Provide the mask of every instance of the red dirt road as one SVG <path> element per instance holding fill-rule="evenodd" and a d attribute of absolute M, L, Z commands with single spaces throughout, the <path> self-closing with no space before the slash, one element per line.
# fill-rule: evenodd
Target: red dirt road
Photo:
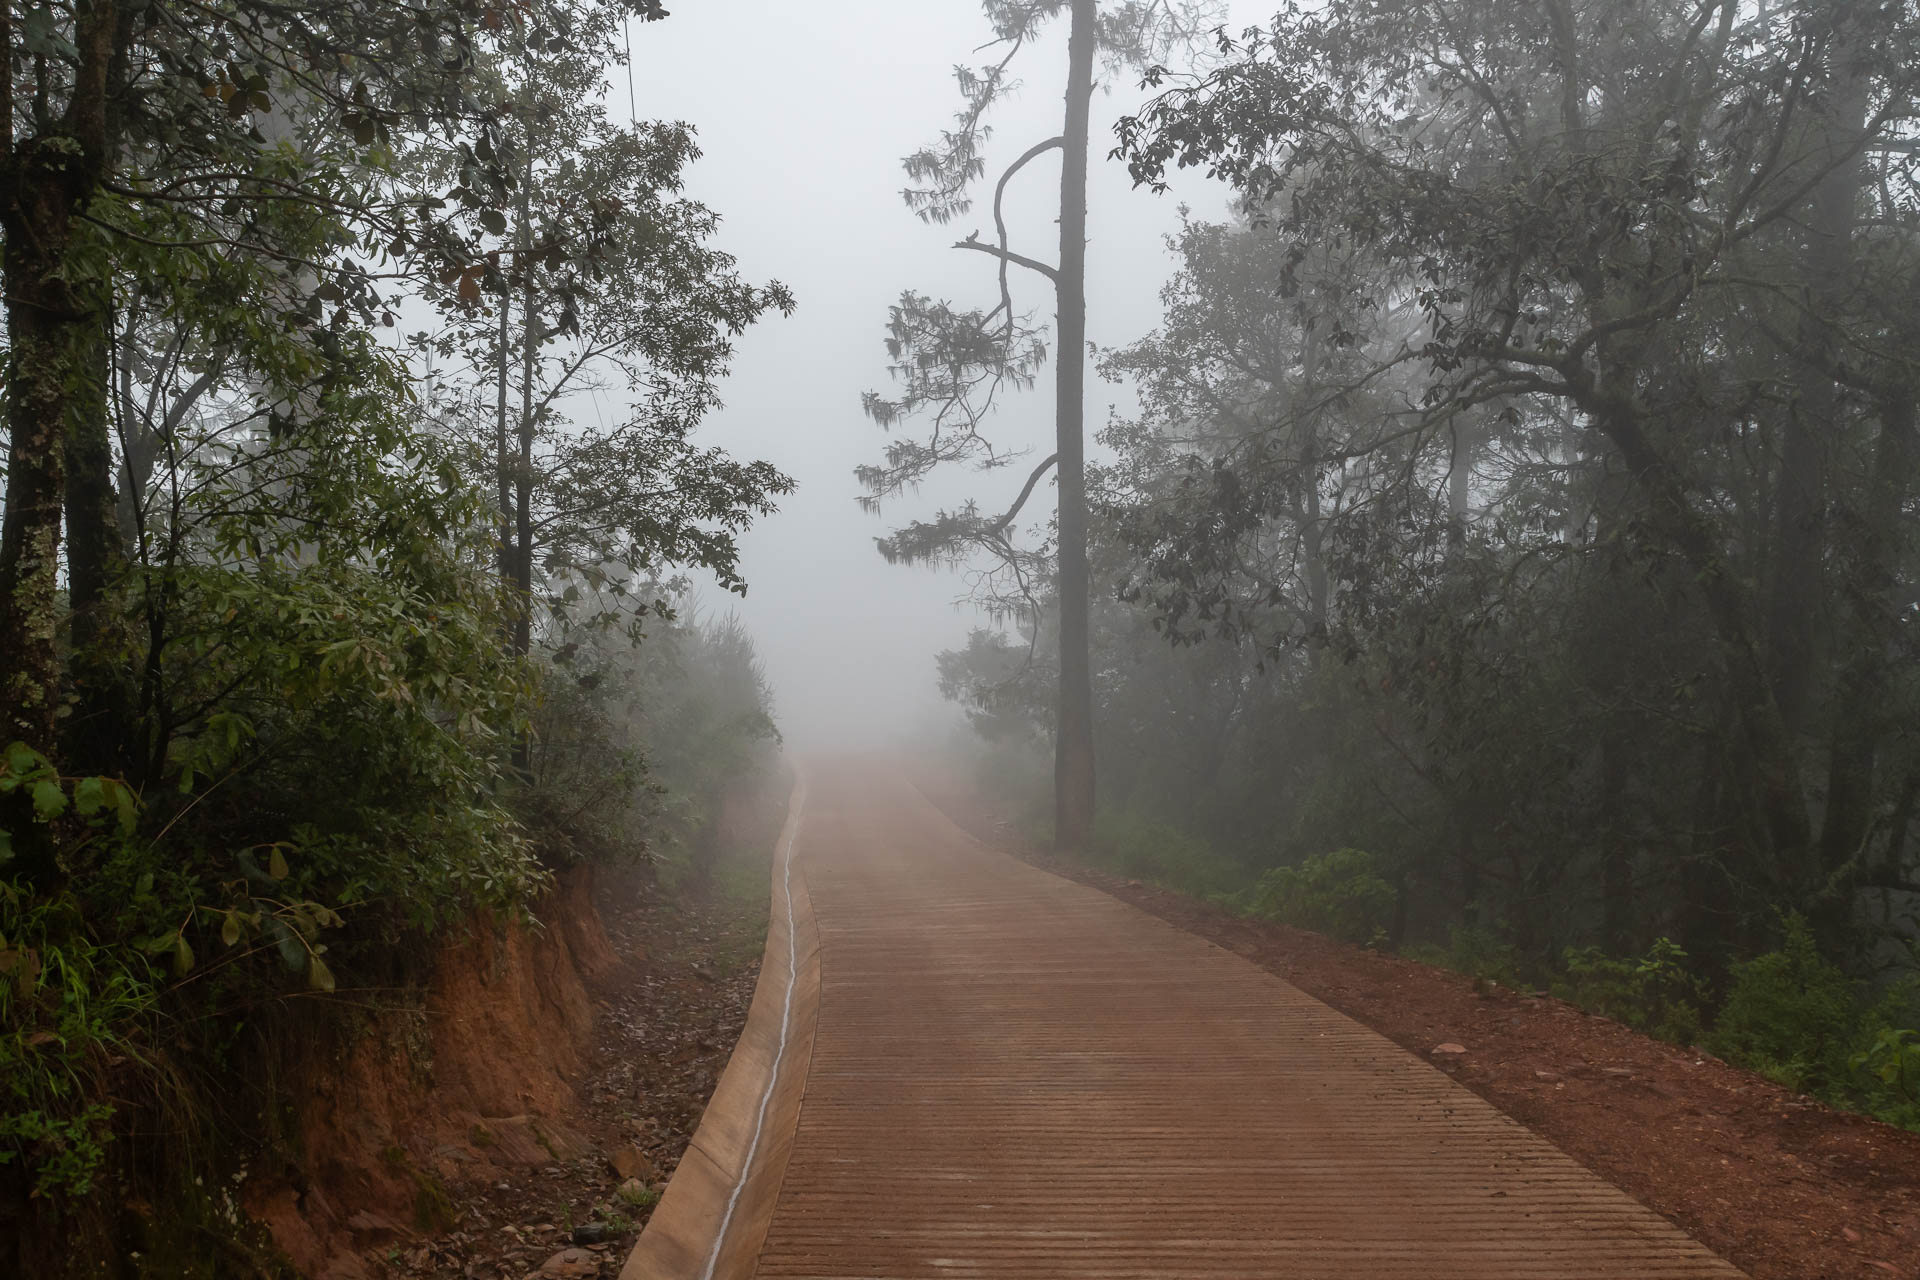
<path fill-rule="evenodd" d="M 1496 1280 L 1500 1277 L 1693 1280 L 1741 1273 L 1433 1067 L 1236 955 L 1103 895 L 984 848 L 951 823 L 897 771 L 814 767 L 792 856 L 818 938 L 818 1004 L 795 1128 L 764 1240 L 753 1274 L 764 1277 L 1254 1277 Z"/>

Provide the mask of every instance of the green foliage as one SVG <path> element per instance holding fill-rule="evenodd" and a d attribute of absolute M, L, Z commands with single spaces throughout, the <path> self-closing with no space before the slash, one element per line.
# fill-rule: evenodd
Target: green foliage
<path fill-rule="evenodd" d="M 38 900 L 18 884 L 0 881 L 0 1164 L 22 1164 L 29 1170 L 34 1195 L 84 1196 L 90 1192 L 106 1157 L 114 1111 L 110 1078 L 118 1064 L 144 1061 L 155 996 L 148 965 L 132 947 L 99 945 L 87 937 L 74 899 Z"/>
<path fill-rule="evenodd" d="M 655 1188 L 644 1185 L 635 1186 L 624 1182 L 616 1191 L 617 1198 L 624 1204 L 633 1208 L 643 1210 L 652 1208 L 659 1201 L 659 1193 Z"/>
<path fill-rule="evenodd" d="M 1102 813 L 1096 821 L 1093 844 L 1095 857 L 1118 872 L 1165 885 L 1199 897 L 1213 897 L 1232 893 L 1244 885 L 1245 871 L 1205 841 L 1168 823 L 1126 814 Z"/>
<path fill-rule="evenodd" d="M 1796 1088 L 1821 1093 L 1846 1082 L 1851 1043 L 1862 1007 L 1857 986 L 1845 973 L 1822 957 L 1806 920 L 1791 914 L 1783 917 L 1784 937 L 1780 949 L 1761 954 L 1735 968 L 1733 983 L 1707 1043 L 1714 1053 Z"/>
<path fill-rule="evenodd" d="M 1637 958 L 1612 958 L 1597 947 L 1569 948 L 1564 955 L 1565 977 L 1553 985 L 1554 994 L 1588 1011 L 1614 1019 L 1665 1040 L 1682 1045 L 1693 1043 L 1700 1036 L 1706 995 L 1702 981 L 1691 971 L 1686 951 L 1665 937 L 1656 939 L 1645 954 Z"/>
<path fill-rule="evenodd" d="M 1444 948 L 1428 942 L 1406 948 L 1405 953 L 1410 959 L 1448 969 L 1471 977 L 1478 983 L 1493 983 L 1516 988 L 1523 984 L 1523 961 L 1516 947 L 1494 930 L 1483 925 L 1455 924 L 1449 930 L 1449 942 Z"/>
<path fill-rule="evenodd" d="M 1849 1066 L 1880 1082 L 1904 1109 L 1920 1105 L 1920 1032 L 1909 1028 L 1879 1027 L 1867 1047 L 1849 1058 Z M 1915 1127 L 1913 1120 L 1907 1120 L 1908 1127 Z"/>
<path fill-rule="evenodd" d="M 1383 939 L 1392 926 L 1399 894 L 1383 875 L 1380 858 L 1355 848 L 1342 848 L 1287 867 L 1275 867 L 1264 874 L 1247 896 L 1251 913 L 1354 943 L 1371 944 Z"/>

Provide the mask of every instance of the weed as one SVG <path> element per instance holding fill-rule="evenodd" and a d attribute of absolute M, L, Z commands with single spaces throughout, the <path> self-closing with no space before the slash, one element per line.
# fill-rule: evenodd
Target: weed
<path fill-rule="evenodd" d="M 659 1201 L 660 1195 L 658 1189 L 642 1184 L 636 1185 L 631 1182 L 621 1186 L 616 1192 L 617 1197 L 626 1204 L 636 1209 L 644 1210 L 652 1208 Z"/>
<path fill-rule="evenodd" d="M 1597 946 L 1565 951 L 1565 977 L 1553 984 L 1553 994 L 1588 1011 L 1611 1018 L 1672 1043 L 1691 1044 L 1700 1037 L 1702 1027 L 1701 1010 L 1706 1000 L 1702 982 L 1688 969 L 1686 950 L 1664 937 L 1656 940 L 1644 956 L 1636 958 L 1609 958 Z"/>
<path fill-rule="evenodd" d="M 1093 844 L 1097 858 L 1122 874 L 1159 883 L 1193 896 L 1207 898 L 1231 892 L 1245 883 L 1246 874 L 1238 864 L 1214 850 L 1208 843 L 1167 824 L 1130 815 L 1104 814 L 1097 820 Z"/>
<path fill-rule="evenodd" d="M 155 998 L 145 961 L 131 948 L 99 947 L 82 931 L 79 910 L 67 899 L 33 901 L 19 887 L 0 881 L 0 1165 L 19 1163 L 30 1171 L 34 1195 L 86 1196 L 103 1164 L 113 1116 L 106 1076 L 115 1062 L 146 1060 L 139 1045 Z"/>
<path fill-rule="evenodd" d="M 409 1172 L 415 1184 L 413 1204 L 414 1227 L 423 1233 L 438 1234 L 451 1229 L 458 1222 L 458 1214 L 446 1190 L 432 1174 L 415 1168 Z"/>
<path fill-rule="evenodd" d="M 1521 964 L 1517 950 L 1491 929 L 1477 925 L 1456 925 L 1450 930 L 1448 946 L 1444 947 L 1429 943 L 1407 947 L 1404 952 L 1407 957 L 1418 962 L 1452 970 L 1472 978 L 1477 985 L 1494 984 L 1516 987 L 1522 986 Z"/>
<path fill-rule="evenodd" d="M 1737 966 L 1732 986 L 1708 1043 L 1716 1054 L 1761 1072 L 1794 1089 L 1821 1092 L 1844 1081 L 1849 1073 L 1848 1052 L 1862 1010 L 1855 982 L 1820 956 L 1809 926 L 1799 915 L 1783 916 L 1783 946 Z"/>
<path fill-rule="evenodd" d="M 1345 848 L 1302 861 L 1296 866 L 1275 868 L 1267 872 L 1247 895 L 1250 913 L 1355 943 L 1374 945 L 1385 939 L 1397 907 L 1398 893 L 1380 873 L 1379 860 L 1373 855 L 1355 848 Z"/>

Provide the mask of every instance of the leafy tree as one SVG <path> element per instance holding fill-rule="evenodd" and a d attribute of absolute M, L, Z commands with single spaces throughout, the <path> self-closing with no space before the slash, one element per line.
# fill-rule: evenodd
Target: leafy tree
<path fill-rule="evenodd" d="M 988 66 L 955 68 L 963 107 L 938 142 L 905 158 L 907 204 L 926 222 L 944 225 L 972 210 L 972 186 L 984 176 L 989 111 L 1016 86 L 1009 69 L 1055 18 L 1068 18 L 1065 122 L 1060 134 L 1032 145 L 1003 171 L 993 190 L 994 241 L 982 241 L 977 230 L 954 247 L 985 254 L 998 262 L 999 301 L 991 310 L 964 309 L 908 291 L 891 311 L 887 344 L 899 393 L 892 398 L 871 391 L 862 398 L 866 414 L 886 430 L 916 416 L 928 422 L 925 439 L 895 438 L 881 463 L 857 469 L 868 509 L 916 484 L 937 467 L 956 463 L 992 471 L 1015 461 L 986 433 L 986 420 L 1000 392 L 1030 386 L 1047 359 L 1041 332 L 1015 307 L 1011 268 L 1039 274 L 1053 286 L 1055 301 L 1055 452 L 1033 469 L 1015 502 L 1001 515 L 984 514 L 973 502 L 880 539 L 880 552 L 894 562 L 958 561 L 983 553 L 997 566 L 984 580 L 985 604 L 999 615 L 1039 614 L 1035 585 L 1045 570 L 1044 558 L 1015 546 L 1015 522 L 1042 477 L 1056 469 L 1055 596 L 1059 604 L 1054 838 L 1063 847 L 1081 847 L 1091 834 L 1094 813 L 1093 698 L 1088 652 L 1090 591 L 1084 438 L 1086 181 L 1096 67 L 1141 69 L 1200 36 L 1219 8 L 1205 0 L 1134 0 L 1102 6 L 1097 0 L 982 0 L 1001 60 Z M 1059 254 L 1053 265 L 1019 252 L 1011 246 L 1002 204 L 1009 183 L 1031 162 L 1057 149 L 1062 159 Z"/>
<path fill-rule="evenodd" d="M 327 376 L 338 330 L 378 307 L 375 266 L 386 250 L 442 261 L 459 256 L 431 207 L 376 180 L 394 129 L 406 123 L 462 127 L 461 103 L 488 9 L 475 3 L 436 7 L 245 4 L 203 9 L 103 0 L 45 7 L 6 25 L 5 80 L 0 87 L 8 144 L 1 164 L 10 196 L 0 204 L 8 310 L 7 504 L 0 536 L 0 736 L 53 747 L 66 701 L 56 639 L 63 614 L 73 619 L 74 690 L 82 723 L 111 720 L 127 692 L 93 663 L 91 642 L 114 608 L 106 596 L 121 572 L 108 405 L 107 343 L 115 307 L 116 264 L 143 251 L 173 251 L 202 264 L 215 249 L 255 273 L 256 332 L 272 326 L 302 330 L 307 366 L 301 386 L 282 384 L 272 414 L 282 417 Z M 21 854 L 40 877 L 49 873 L 49 846 L 28 833 Z M 63 528 L 68 596 L 64 612 L 57 601 Z M 31 834 L 15 808 L 8 825 Z"/>
<path fill-rule="evenodd" d="M 1769 900 L 1807 909 L 1830 939 L 1848 929 L 1855 888 L 1906 841 L 1899 824 L 1875 828 L 1869 796 L 1897 797 L 1909 789 L 1910 751 L 1858 695 L 1869 669 L 1884 683 L 1912 644 L 1887 588 L 1912 576 L 1904 512 L 1914 499 L 1911 342 L 1912 150 L 1902 123 L 1912 89 L 1911 12 L 1897 5 L 1790 5 L 1757 12 L 1736 7 L 1489 4 L 1286 9 L 1270 28 L 1224 44 L 1222 68 L 1162 97 L 1122 130 L 1138 176 L 1152 182 L 1171 164 L 1200 164 L 1233 184 L 1302 261 L 1325 245 L 1366 254 L 1374 308 L 1417 305 L 1424 333 L 1366 353 L 1376 371 L 1419 366 L 1417 393 L 1398 415 L 1414 441 L 1481 414 L 1481 436 L 1537 461 L 1465 489 L 1493 541 L 1557 554 L 1587 546 L 1616 566 L 1583 608 L 1605 599 L 1668 612 L 1655 646 L 1636 646 L 1635 687 L 1656 689 L 1672 660 L 1677 719 L 1719 741 L 1686 827 L 1712 836 L 1686 856 L 1689 907 L 1701 954 L 1724 946 L 1728 881 Z M 1641 713 L 1616 703 L 1569 758 L 1588 760 L 1617 803 L 1664 747 Z M 1355 547 L 1347 572 L 1376 584 L 1397 537 Z M 1497 603 L 1480 584 L 1486 626 L 1504 625 L 1517 593 L 1507 575 Z M 1213 565 L 1174 553 L 1160 569 L 1221 581 Z M 1614 896 L 1628 892 L 1627 853 L 1607 854 Z M 1419 688 L 1457 716 L 1458 681 Z M 1434 660 L 1457 660 L 1476 635 L 1456 630 Z M 1542 490 L 1526 482 L 1530 470 L 1579 482 Z M 1820 600 L 1850 600 L 1822 635 Z M 1706 654 L 1705 686 L 1684 668 L 1688 654 Z M 1430 620 L 1462 618 L 1460 596 Z M 1406 619 L 1390 593 L 1369 593 Z M 1402 505 L 1417 528 L 1432 517 Z"/>
<path fill-rule="evenodd" d="M 449 323 L 441 332 L 413 340 L 437 362 L 436 382 L 451 403 L 441 420 L 461 469 L 499 488 L 502 575 L 527 605 L 515 626 L 515 649 L 529 651 L 535 606 L 549 612 L 569 607 L 583 587 L 608 603 L 603 622 L 631 615 L 620 603 L 626 586 L 667 565 L 707 568 L 730 590 L 743 590 L 734 538 L 754 514 L 767 514 L 792 482 L 765 462 L 744 463 L 690 441 L 694 427 L 717 402 L 733 339 L 771 308 L 790 313 L 794 299 L 781 285 L 753 286 L 739 279 L 732 258 L 709 243 L 720 219 L 702 204 L 678 196 L 684 169 L 700 156 L 691 127 L 681 124 L 613 125 L 596 93 L 620 28 L 612 10 L 590 8 L 566 16 L 558 48 L 545 28 L 522 31 L 489 65 L 492 111 L 500 122 L 488 153 L 515 173 L 510 213 L 483 206 L 463 216 L 481 273 L 448 275 L 435 292 Z M 412 158 L 428 181 L 465 181 L 478 157 L 467 146 L 445 147 L 428 138 Z M 627 400 L 627 417 L 610 425 L 589 425 L 574 407 L 605 392 Z"/>
<path fill-rule="evenodd" d="M 0 1125 L 0 1218 L 0 1270 L 53 1277 L 121 1254 L 114 1198 L 83 1194 L 104 1168 L 125 1172 L 157 1204 L 206 1169 L 173 1117 L 257 1125 L 269 1103 L 250 1071 L 297 1019 L 279 1010 L 290 983 L 320 992 L 377 974 L 403 982 L 415 940 L 458 921 L 528 910 L 571 857 L 606 851 L 567 825 L 582 815 L 627 846 L 645 838 L 643 758 L 599 737 L 603 774 L 568 779 L 557 752 L 544 778 L 581 784 L 567 811 L 509 763 L 532 726 L 587 689 L 565 656 L 532 651 L 527 586 L 551 590 L 555 635 L 593 620 L 574 595 L 614 595 L 605 612 L 631 627 L 642 568 L 699 563 L 739 586 L 734 534 L 788 485 L 774 470 L 693 446 L 688 433 L 714 400 L 733 336 L 786 293 L 744 284 L 710 241 L 717 219 L 676 192 L 694 149 L 685 126 L 613 129 L 590 107 L 622 12 L 664 17 L 657 5 L 233 6 L 197 9 L 114 2 L 46 7 L 4 23 L 9 192 L 0 202 L 8 296 L 5 509 L 0 561 L 0 966 L 7 990 Z M 412 297 L 440 303 L 502 389 L 518 364 L 515 456 L 446 430 L 448 391 L 385 337 Z M 562 402 L 611 381 L 637 405 L 630 420 L 596 432 L 562 430 Z M 765 737 L 767 719 L 701 722 L 687 732 Z M 301 1004 L 300 1035 L 322 1031 L 326 1006 Z M 194 1156 L 151 1161 L 153 1131 Z M 153 1107 L 132 1135 L 124 1113 Z"/>

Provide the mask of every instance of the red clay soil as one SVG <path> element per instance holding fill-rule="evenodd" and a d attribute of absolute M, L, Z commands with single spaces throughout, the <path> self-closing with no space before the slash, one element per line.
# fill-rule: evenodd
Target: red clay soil
<path fill-rule="evenodd" d="M 668 891 L 638 867 L 564 876 L 563 891 L 539 909 L 545 928 L 480 929 L 442 955 L 420 1016 L 377 1018 L 342 1063 L 315 1074 L 302 1131 L 310 1165 L 298 1179 L 254 1180 L 247 1203 L 300 1274 L 316 1280 L 515 1280 L 614 1275 L 684 1150 L 745 1021 L 764 944 L 772 838 L 784 813 L 785 790 L 771 787 L 766 797 L 733 807 L 722 879 Z"/>
<path fill-rule="evenodd" d="M 1365 950 L 1279 924 L 1246 919 L 1203 901 L 1025 848 L 1010 826 L 996 822 L 977 800 L 952 789 L 927 787 L 930 797 L 976 837 L 1076 882 L 1093 887 L 1238 954 L 1450 1072 L 1463 1084 L 1760 1280 L 1850 1280 L 1855 1277 L 1920 1277 L 1920 1135 L 1825 1106 L 1696 1050 L 1677 1048 L 1555 999 L 1485 985 L 1449 971 Z M 1440 1045 L 1462 1045 L 1463 1054 L 1433 1052 Z"/>
<path fill-rule="evenodd" d="M 571 1081 L 572 1099 L 541 1132 L 549 1148 L 545 1157 L 518 1164 L 495 1160 L 477 1175 L 448 1180 L 452 1227 L 430 1238 L 413 1240 L 390 1252 L 387 1276 L 421 1280 L 514 1280 L 615 1275 L 649 1216 L 653 1202 L 622 1198 L 619 1188 L 637 1182 L 656 1198 L 680 1160 L 744 1024 L 757 978 L 766 925 L 767 896 L 696 887 L 670 894 L 610 876 L 598 904 L 615 960 L 589 983 L 594 1011 L 591 1043 Z M 741 855 L 757 888 L 766 878 L 771 839 L 755 825 L 755 848 Z"/>

